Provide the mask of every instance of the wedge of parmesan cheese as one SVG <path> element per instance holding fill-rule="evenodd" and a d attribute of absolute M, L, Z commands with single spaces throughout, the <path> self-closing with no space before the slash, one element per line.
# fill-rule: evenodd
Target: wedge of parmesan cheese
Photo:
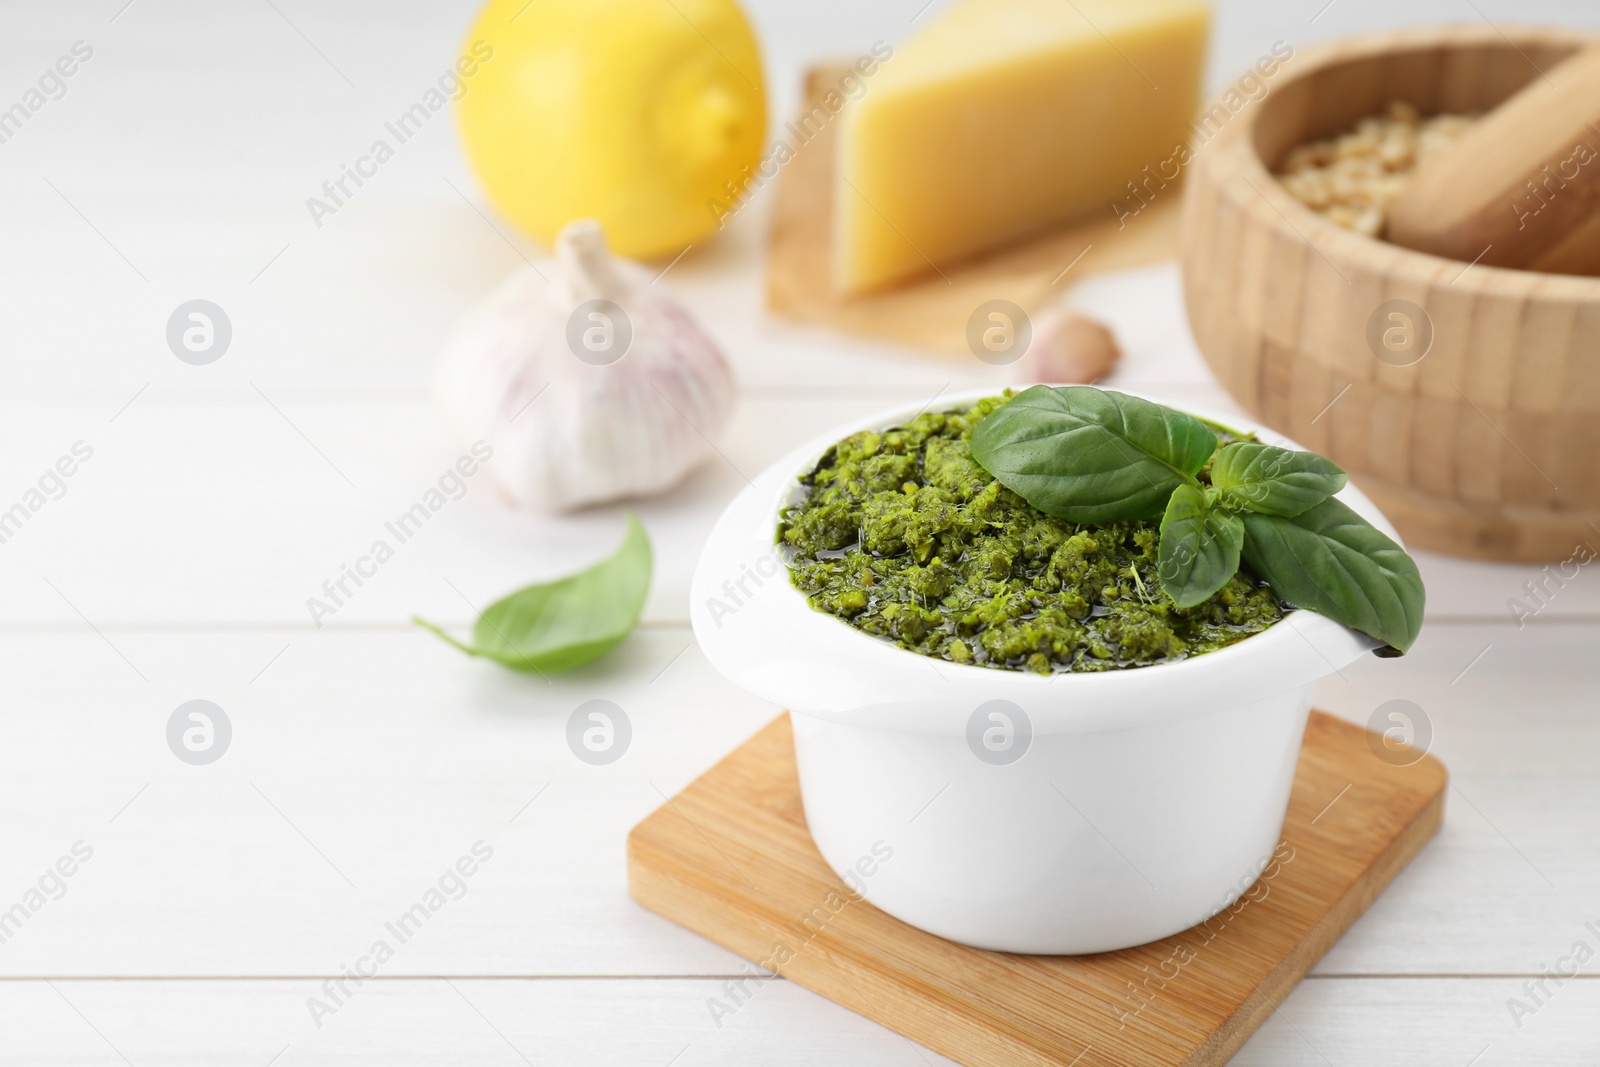
<path fill-rule="evenodd" d="M 957 0 L 885 61 L 863 97 L 844 109 L 836 177 L 833 244 L 835 284 L 846 294 L 883 287 L 1047 225 L 1104 210 L 1145 167 L 1169 158 L 1187 138 L 1187 125 L 1196 112 L 1211 10 L 1204 0 Z"/>

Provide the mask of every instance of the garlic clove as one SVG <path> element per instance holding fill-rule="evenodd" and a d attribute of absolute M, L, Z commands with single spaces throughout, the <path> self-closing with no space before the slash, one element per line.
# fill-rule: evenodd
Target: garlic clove
<path fill-rule="evenodd" d="M 521 506 L 553 513 L 669 489 L 714 452 L 712 442 L 727 424 L 738 389 L 723 353 L 679 301 L 642 266 L 611 257 L 598 224 L 587 220 L 570 224 L 558 235 L 553 261 L 517 271 L 479 307 L 466 315 L 442 362 L 436 391 L 448 422 L 469 442 L 483 439 L 495 452 L 485 469 L 508 496 Z"/>
<path fill-rule="evenodd" d="M 1033 319 L 1031 341 L 1027 350 L 1013 366 L 1014 380 L 1020 384 L 1052 383 L 1067 384 L 1097 382 L 1111 373 L 1120 361 L 1121 351 L 1109 327 L 1073 309 L 1057 307 L 1046 310 Z"/>

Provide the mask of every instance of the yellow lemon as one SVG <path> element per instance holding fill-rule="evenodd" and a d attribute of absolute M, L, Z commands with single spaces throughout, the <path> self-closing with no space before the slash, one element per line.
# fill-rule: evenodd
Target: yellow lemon
<path fill-rule="evenodd" d="M 578 218 L 598 218 L 614 251 L 633 258 L 673 257 L 714 230 L 760 156 L 767 120 L 760 55 L 749 22 L 732 0 L 490 0 L 471 29 L 463 54 L 481 57 L 456 107 L 467 154 L 494 207 L 526 232 L 550 244 L 564 224 Z"/>

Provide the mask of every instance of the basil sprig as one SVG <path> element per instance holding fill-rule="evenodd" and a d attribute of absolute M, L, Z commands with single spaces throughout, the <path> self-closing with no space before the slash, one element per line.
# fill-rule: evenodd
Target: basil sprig
<path fill-rule="evenodd" d="M 648 591 L 652 569 L 652 554 L 648 537 L 637 518 L 629 514 L 627 531 L 616 553 L 584 570 L 551 582 L 534 584 L 512 593 L 485 608 L 476 621 L 470 646 L 419 617 L 412 620 L 469 655 L 486 658 L 514 669 L 546 674 L 569 670 L 589 662 L 618 644 L 636 626 Z"/>
<path fill-rule="evenodd" d="M 1404 652 L 1413 644 L 1421 625 L 1425 593 L 1415 562 L 1392 540 L 1333 496 L 1346 485 L 1346 473 L 1325 457 L 1246 440 L 1219 446 L 1215 433 L 1195 417 L 1136 397 L 1086 386 L 1033 386 L 987 416 L 974 431 L 970 445 L 975 460 L 996 479 L 1046 514 L 1086 524 L 1161 518 L 1157 565 L 1161 587 L 1179 608 L 1191 608 L 1214 596 L 1238 571 L 1241 559 L 1287 603 L 1323 614 Z M 1208 481 L 1199 477 L 1210 460 Z"/>

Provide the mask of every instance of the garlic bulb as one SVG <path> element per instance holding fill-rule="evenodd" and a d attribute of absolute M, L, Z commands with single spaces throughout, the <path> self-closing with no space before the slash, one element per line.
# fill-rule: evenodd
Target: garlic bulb
<path fill-rule="evenodd" d="M 554 265 L 519 270 L 465 319 L 442 364 L 437 391 L 448 421 L 468 441 L 485 440 L 495 451 L 485 468 L 515 502 L 542 511 L 560 511 L 668 489 L 713 452 L 712 442 L 728 421 L 737 388 L 725 357 L 675 298 L 644 267 L 610 257 L 598 222 L 570 223 L 557 238 Z"/>

